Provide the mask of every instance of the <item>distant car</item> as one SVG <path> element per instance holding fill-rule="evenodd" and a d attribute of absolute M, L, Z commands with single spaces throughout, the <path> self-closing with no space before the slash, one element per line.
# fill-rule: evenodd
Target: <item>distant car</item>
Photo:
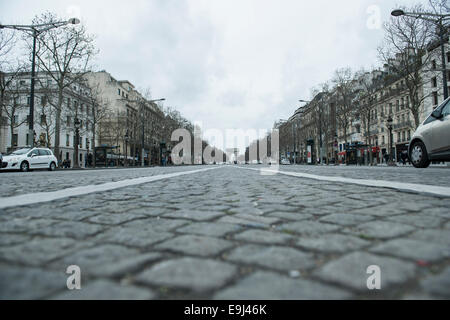
<path fill-rule="evenodd" d="M 3 158 L 2 154 L 0 152 L 0 171 L 2 167 L 2 162 Z"/>
<path fill-rule="evenodd" d="M 447 98 L 441 105 L 434 110 L 431 114 L 416 130 L 412 137 L 409 146 L 408 153 L 411 163 L 417 168 L 425 168 L 429 166 L 432 161 L 450 161 L 450 98 Z"/>
<path fill-rule="evenodd" d="M 281 160 L 281 164 L 284 165 L 290 165 L 291 164 L 289 160 L 284 158 L 282 159 Z"/>
<path fill-rule="evenodd" d="M 15 151 L 8 155 L 3 156 L 2 165 L 2 170 L 19 170 L 25 172 L 36 169 L 45 169 L 53 171 L 57 168 L 57 160 L 50 149 L 46 148 L 24 148 Z"/>

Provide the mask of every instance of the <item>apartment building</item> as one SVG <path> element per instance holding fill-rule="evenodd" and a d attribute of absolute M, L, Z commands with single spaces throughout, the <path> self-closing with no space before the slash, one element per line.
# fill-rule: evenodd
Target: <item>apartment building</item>
<path fill-rule="evenodd" d="M 89 85 L 97 90 L 103 101 L 109 105 L 109 109 L 110 115 L 100 122 L 97 134 L 97 145 L 112 148 L 121 161 L 127 161 L 128 165 L 134 165 L 141 164 L 143 159 L 146 164 L 155 164 L 159 163 L 162 125 L 164 117 L 164 114 L 156 104 L 146 99 L 141 93 L 136 90 L 134 85 L 129 80 L 117 80 L 109 73 L 103 70 L 98 72 L 92 72 L 86 75 Z"/>
<path fill-rule="evenodd" d="M 55 150 L 55 136 L 56 112 L 58 97 L 58 90 L 57 85 L 49 73 L 41 72 L 36 73 L 34 111 L 34 133 L 32 138 L 29 129 L 31 73 L 27 72 L 17 74 L 4 74 L 9 84 L 5 92 L 5 97 L 2 110 L 2 125 L 0 129 L 0 152 L 7 153 L 18 148 L 29 146 L 34 138 L 34 145 L 43 146 Z M 73 83 L 63 90 L 59 139 L 60 137 L 59 154 L 54 154 L 60 160 L 69 160 L 74 164 L 74 147 L 77 143 L 76 136 L 75 120 L 78 119 L 79 126 L 78 159 L 80 166 L 85 166 L 88 154 L 92 153 L 92 106 L 88 97 L 88 90 L 85 85 L 78 83 Z"/>

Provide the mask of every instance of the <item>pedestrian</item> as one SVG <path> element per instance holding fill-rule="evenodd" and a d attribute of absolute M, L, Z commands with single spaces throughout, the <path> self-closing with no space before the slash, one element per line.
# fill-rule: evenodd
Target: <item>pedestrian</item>
<path fill-rule="evenodd" d="M 403 165 L 406 165 L 407 155 L 406 151 L 403 151 L 401 154 L 401 158 Z"/>
<path fill-rule="evenodd" d="M 389 160 L 389 156 L 386 152 L 384 155 L 385 163 L 387 164 Z"/>

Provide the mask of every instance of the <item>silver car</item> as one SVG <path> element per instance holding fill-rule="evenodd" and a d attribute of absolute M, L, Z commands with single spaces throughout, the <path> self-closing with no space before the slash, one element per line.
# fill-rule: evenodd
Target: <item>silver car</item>
<path fill-rule="evenodd" d="M 425 168 L 430 165 L 431 161 L 450 161 L 450 98 L 448 98 L 438 107 L 431 114 L 417 129 L 412 137 L 409 147 L 408 154 L 413 165 L 417 168 Z"/>

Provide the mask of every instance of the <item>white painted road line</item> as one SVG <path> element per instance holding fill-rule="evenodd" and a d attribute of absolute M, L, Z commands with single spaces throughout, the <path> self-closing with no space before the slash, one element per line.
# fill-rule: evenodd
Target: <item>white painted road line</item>
<path fill-rule="evenodd" d="M 275 174 L 280 174 L 290 176 L 316 180 L 340 183 L 353 184 L 374 187 L 394 189 L 399 191 L 419 193 L 442 197 L 450 197 L 450 187 L 416 184 L 382 180 L 357 179 L 334 176 L 322 176 L 298 172 L 280 171 L 278 170 L 249 168 L 237 167 L 241 169 L 250 170 Z"/>
<path fill-rule="evenodd" d="M 211 168 L 186 171 L 143 177 L 112 182 L 96 185 L 92 185 L 70 188 L 68 188 L 61 190 L 49 192 L 43 192 L 27 194 L 16 196 L 0 198 L 0 209 L 11 207 L 21 206 L 46 202 L 48 202 L 65 198 L 112 190 L 125 187 L 137 185 L 160 180 L 203 172 L 220 168 L 218 167 L 213 167 Z"/>

